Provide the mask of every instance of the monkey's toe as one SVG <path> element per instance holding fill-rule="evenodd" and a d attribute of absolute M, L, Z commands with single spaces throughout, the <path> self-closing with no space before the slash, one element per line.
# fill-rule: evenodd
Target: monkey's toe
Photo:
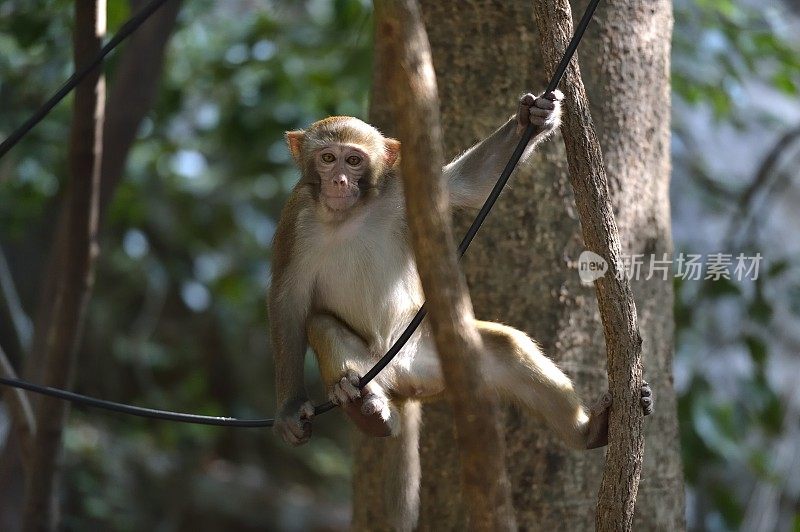
<path fill-rule="evenodd" d="M 376 414 L 380 414 L 381 418 L 385 419 L 388 418 L 389 407 L 387 399 L 384 397 L 373 394 L 371 394 L 367 396 L 366 395 L 362 405 L 361 412 L 365 415 L 370 416 Z"/>
<path fill-rule="evenodd" d="M 646 381 L 643 381 L 640 394 L 640 402 L 642 407 L 643 413 L 646 416 L 652 414 L 654 410 L 654 400 L 652 396 L 652 391 L 649 385 Z"/>
<path fill-rule="evenodd" d="M 534 107 L 541 110 L 551 111 L 555 109 L 556 105 L 555 100 L 552 100 L 545 97 L 538 97 L 534 103 Z"/>

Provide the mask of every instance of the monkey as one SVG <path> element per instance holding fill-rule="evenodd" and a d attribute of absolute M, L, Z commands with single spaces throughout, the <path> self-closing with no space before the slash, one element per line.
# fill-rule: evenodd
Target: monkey
<path fill-rule="evenodd" d="M 268 305 L 276 374 L 278 410 L 274 429 L 288 444 L 301 445 L 311 438 L 314 409 L 308 398 L 303 378 L 304 358 L 308 345 L 315 354 L 329 399 L 343 409 L 358 428 L 372 436 L 396 436 L 401 432 L 403 404 L 439 396 L 445 387 L 429 324 L 425 320 L 394 360 L 372 381 L 359 390 L 359 380 L 394 342 L 423 303 L 423 294 L 409 240 L 402 181 L 399 168 L 401 143 L 357 118 L 333 116 L 314 123 L 306 129 L 285 133 L 289 151 L 301 173 L 280 217 L 273 241 L 272 278 Z M 504 324 L 476 320 L 484 350 L 480 365 L 487 389 L 539 414 L 565 444 L 578 450 L 606 446 L 611 396 L 607 393 L 588 409 L 584 407 L 570 380 L 527 334 Z M 562 94 L 558 90 L 536 97 L 529 92 L 519 99 L 516 112 L 494 132 L 442 168 L 452 208 L 479 208 L 488 196 L 497 177 L 530 123 L 537 131 L 522 155 L 521 163 L 560 126 Z M 643 383 L 640 401 L 645 414 L 651 414 L 653 402 L 649 385 Z"/>

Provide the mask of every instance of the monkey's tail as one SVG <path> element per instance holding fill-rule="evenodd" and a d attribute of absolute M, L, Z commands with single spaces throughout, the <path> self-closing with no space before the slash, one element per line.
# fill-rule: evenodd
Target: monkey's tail
<path fill-rule="evenodd" d="M 355 443 L 362 460 L 355 460 L 353 487 L 354 499 L 361 500 L 355 507 L 352 531 L 392 531 L 409 532 L 415 529 L 419 515 L 419 487 L 421 476 L 419 452 L 419 434 L 421 407 L 418 401 L 406 401 L 397 405 L 400 417 L 401 429 L 398 437 L 376 438 L 357 433 Z"/>
<path fill-rule="evenodd" d="M 387 455 L 385 476 L 384 499 L 390 524 L 393 530 L 402 531 L 412 531 L 416 526 L 419 515 L 419 491 L 421 476 L 421 471 L 419 451 L 419 440 L 421 416 L 421 404 L 417 401 L 404 401 L 400 408 L 401 422 L 401 431 L 397 437 L 391 438 Z"/>

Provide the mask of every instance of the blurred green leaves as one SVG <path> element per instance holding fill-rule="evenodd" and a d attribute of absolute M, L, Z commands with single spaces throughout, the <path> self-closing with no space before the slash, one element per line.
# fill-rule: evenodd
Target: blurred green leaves
<path fill-rule="evenodd" d="M 779 470 L 774 452 L 789 424 L 785 405 L 789 399 L 774 389 L 780 356 L 786 356 L 785 313 L 791 311 L 799 285 L 795 259 L 779 250 L 766 248 L 756 235 L 743 243 L 733 237 L 733 223 L 726 230 L 724 222 L 716 231 L 721 241 L 746 246 L 751 255 L 762 251 L 769 259 L 757 281 L 749 283 L 725 281 L 676 283 L 676 355 L 684 372 L 679 397 L 679 414 L 684 465 L 690 488 L 690 529 L 714 530 L 739 530 L 755 486 L 768 485 L 778 493 L 789 472 Z M 704 143 L 698 146 L 696 134 L 712 131 L 728 131 L 735 128 L 751 139 L 785 120 L 768 101 L 786 95 L 797 98 L 800 81 L 800 54 L 788 7 L 778 2 L 755 3 L 732 0 L 675 0 L 675 27 L 672 63 L 673 93 L 681 102 L 677 109 L 695 111 L 718 122 L 715 127 L 684 113 L 673 113 L 676 144 L 681 147 L 676 167 L 684 166 L 690 180 L 703 194 L 701 209 L 706 209 L 705 221 L 718 218 L 755 216 L 741 201 L 741 191 L 747 190 L 747 176 L 732 175 L 739 170 L 732 164 L 708 164 L 720 155 L 703 153 Z M 772 512 L 776 509 L 758 508 L 759 512 Z M 740 249 L 725 249 L 732 254 Z"/>
<path fill-rule="evenodd" d="M 675 12 L 675 25 L 678 30 L 673 35 L 673 91 L 692 104 L 709 103 L 717 120 L 733 118 L 734 104 L 741 94 L 743 82 L 760 77 L 773 87 L 789 95 L 797 95 L 800 82 L 800 55 L 786 40 L 787 35 L 781 35 L 770 5 L 756 6 L 732 0 L 703 0 L 694 2 L 677 1 Z"/>
<path fill-rule="evenodd" d="M 361 0 L 263 2 L 195 0 L 184 2 L 177 30 L 171 40 L 157 103 L 141 127 L 120 186 L 109 211 L 77 376 L 78 391 L 124 402 L 185 411 L 248 417 L 271 417 L 274 409 L 273 375 L 267 338 L 266 305 L 271 241 L 281 206 L 298 176 L 284 145 L 283 134 L 329 114 L 365 115 L 371 67 L 371 7 Z M 110 416 L 94 412 L 74 414 L 67 436 L 66 523 L 70 529 L 173 530 L 201 524 L 207 528 L 274 527 L 282 508 L 294 508 L 291 521 L 297 530 L 319 527 L 318 513 L 346 515 L 349 489 L 346 430 L 336 413 L 315 425 L 315 441 L 300 450 L 288 449 L 267 431 L 230 431 Z M 27 310 L 32 313 L 65 173 L 70 99 L 61 104 L 0 164 L 0 243 L 13 253 L 13 269 Z M 54 92 L 71 71 L 71 3 L 63 0 L 0 1 L 0 134 L 6 135 Z M 131 14 L 128 2 L 108 2 L 109 32 L 115 31 Z M 309 388 L 314 397 L 322 397 L 315 365 L 309 362 Z M 114 80 L 116 55 L 105 68 L 109 82 Z M 303 497 L 276 486 L 303 486 Z M 136 515 L 125 505 L 136 500 Z"/>

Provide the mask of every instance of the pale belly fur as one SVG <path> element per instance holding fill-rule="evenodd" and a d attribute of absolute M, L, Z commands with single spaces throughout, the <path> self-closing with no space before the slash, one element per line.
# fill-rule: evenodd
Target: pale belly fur
<path fill-rule="evenodd" d="M 370 350 L 385 351 L 402 331 L 424 301 L 417 271 L 407 242 L 405 222 L 400 211 L 395 212 L 386 209 L 379 218 L 368 211 L 353 216 L 345 222 L 335 225 L 313 222 L 312 231 L 305 230 L 300 234 L 307 235 L 301 243 L 311 253 L 304 253 L 308 260 L 301 267 L 307 277 L 306 282 L 311 283 L 312 310 L 330 312 L 343 321 L 369 343 Z"/>

